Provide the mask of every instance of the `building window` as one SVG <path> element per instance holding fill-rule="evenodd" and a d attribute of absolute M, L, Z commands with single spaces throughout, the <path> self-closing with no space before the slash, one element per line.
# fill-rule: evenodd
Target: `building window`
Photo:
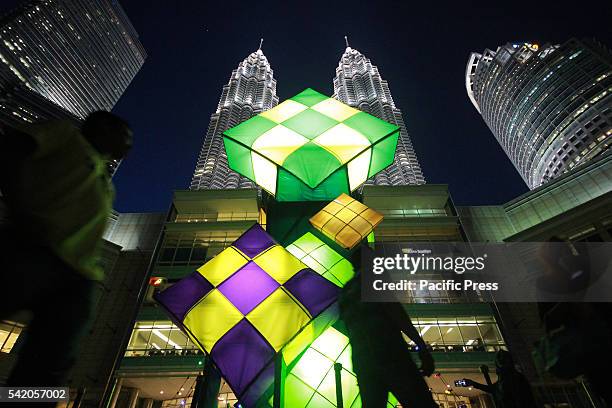
<path fill-rule="evenodd" d="M 2 320 L 4 321 L 0 321 L 0 352 L 6 353 L 10 353 L 16 342 L 20 334 L 22 333 L 24 326 L 18 323 Z"/>
<path fill-rule="evenodd" d="M 434 318 L 413 318 L 413 323 L 423 339 L 433 352 L 495 352 L 501 349 L 506 349 L 505 345 L 495 319 L 491 316 L 480 316 L 478 317 L 470 317 L 448 318 L 444 317 Z M 407 338 L 407 341 L 412 351 L 417 351 L 415 343 Z"/>
<path fill-rule="evenodd" d="M 126 357 L 158 356 L 179 355 L 192 355 L 201 354 L 201 352 L 193 342 L 175 325 L 170 321 L 138 321 L 134 326 L 128 346 L 125 353 Z"/>

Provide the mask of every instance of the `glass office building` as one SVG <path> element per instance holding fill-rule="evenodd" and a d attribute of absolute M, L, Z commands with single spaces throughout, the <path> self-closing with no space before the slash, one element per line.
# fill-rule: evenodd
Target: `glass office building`
<path fill-rule="evenodd" d="M 511 43 L 498 47 L 495 51 L 487 49 L 482 53 L 471 53 L 466 70 L 466 85 L 468 96 L 528 186 L 533 189 L 566 172 L 589 161 L 605 152 L 612 142 L 612 55 L 604 46 L 594 41 L 572 39 L 560 45 L 523 43 Z"/>
<path fill-rule="evenodd" d="M 421 169 L 410 136 L 407 131 L 401 110 L 396 106 L 391 94 L 387 81 L 382 78 L 377 66 L 361 53 L 348 45 L 339 62 L 333 82 L 335 98 L 349 105 L 359 109 L 400 127 L 400 135 L 393 164 L 373 177 L 367 184 L 386 185 L 413 185 L 426 183 Z"/>
<path fill-rule="evenodd" d="M 46 1 L 29 1 L 0 19 L 0 64 L 14 75 L 14 80 L 79 118 L 85 118 L 88 113 L 97 110 L 111 110 L 142 66 L 147 55 L 135 30 L 117 1 L 95 0 L 84 2 L 73 0 L 50 0 Z"/>
<path fill-rule="evenodd" d="M 276 84 L 271 66 L 260 48 L 243 60 L 231 74 L 229 81 L 223 88 L 216 111 L 212 114 L 208 128 L 204 138 L 190 186 L 190 190 L 206 189 L 249 188 L 254 186 L 251 181 L 229 169 L 223 142 L 222 132 L 256 115 L 277 105 Z"/>

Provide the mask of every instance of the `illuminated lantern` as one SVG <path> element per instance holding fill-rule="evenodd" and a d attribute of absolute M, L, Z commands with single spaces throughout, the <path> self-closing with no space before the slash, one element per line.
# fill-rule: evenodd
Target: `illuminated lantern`
<path fill-rule="evenodd" d="M 244 406 L 252 406 L 261 395 L 261 390 L 268 388 L 273 380 L 274 356 L 293 338 L 298 335 L 309 344 L 325 329 L 309 323 L 335 302 L 339 292 L 339 288 L 308 267 L 276 242 L 256 223 L 231 245 L 193 273 L 157 295 L 156 300 L 167 310 L 174 320 L 202 350 L 207 353 Z"/>
<path fill-rule="evenodd" d="M 370 234 L 373 230 L 383 219 L 382 215 L 349 196 L 345 194 L 341 194 L 312 217 L 309 221 L 314 227 L 346 249 L 352 249 Z"/>
<path fill-rule="evenodd" d="M 284 397 L 284 406 L 292 408 L 328 408 L 337 407 L 336 392 L 336 386 L 334 364 L 339 362 L 342 366 L 341 375 L 343 403 L 344 407 L 362 407 L 356 376 L 352 369 L 351 350 L 348 337 L 331 326 L 323 332 L 288 370 L 285 382 Z M 389 393 L 387 406 L 391 408 L 397 406 L 397 401 L 393 395 Z M 268 402 L 272 406 L 272 399 Z"/>
<path fill-rule="evenodd" d="M 342 193 L 348 193 L 355 190 L 369 178 L 390 165 L 393 161 L 399 133 L 398 127 L 319 93 L 309 88 L 290 99 L 224 132 L 224 141 L 229 167 L 252 180 L 275 197 L 279 201 L 320 201 L 332 199 Z"/>
<path fill-rule="evenodd" d="M 314 235 L 308 232 L 288 246 L 286 249 L 309 267 L 338 286 L 343 287 L 355 274 L 353 267 L 351 263 Z"/>

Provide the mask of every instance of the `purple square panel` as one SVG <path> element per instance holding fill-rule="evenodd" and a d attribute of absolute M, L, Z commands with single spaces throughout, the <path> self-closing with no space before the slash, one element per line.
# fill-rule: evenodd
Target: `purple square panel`
<path fill-rule="evenodd" d="M 244 319 L 237 324 L 220 339 L 213 348 L 211 352 L 211 357 L 223 376 L 237 395 L 242 395 L 246 388 L 265 366 L 269 361 L 273 359 L 275 353 L 273 349 L 247 320 Z"/>
<path fill-rule="evenodd" d="M 290 280 L 286 282 L 284 286 L 309 312 L 314 317 L 316 316 L 334 302 L 339 295 L 340 289 L 322 276 L 310 269 L 304 269 L 293 276 Z"/>
<path fill-rule="evenodd" d="M 236 240 L 232 245 L 249 257 L 252 258 L 262 252 L 266 249 L 276 244 L 272 237 L 258 224 L 255 224 Z"/>
<path fill-rule="evenodd" d="M 270 276 L 254 262 L 249 261 L 246 265 L 217 287 L 233 305 L 244 315 L 248 314 L 252 310 L 275 290 L 280 286 L 277 281 Z"/>
<path fill-rule="evenodd" d="M 156 300 L 160 303 L 170 312 L 175 316 L 177 320 L 182 322 L 183 318 L 190 308 L 209 292 L 213 287 L 200 273 L 196 272 L 182 279 L 170 287 L 159 293 L 154 296 Z"/>

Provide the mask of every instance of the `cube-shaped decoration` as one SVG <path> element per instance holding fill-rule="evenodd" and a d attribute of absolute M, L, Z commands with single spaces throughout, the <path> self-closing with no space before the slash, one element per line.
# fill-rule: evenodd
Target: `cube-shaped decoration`
<path fill-rule="evenodd" d="M 362 407 L 356 376 L 352 368 L 352 352 L 348 337 L 333 327 L 329 327 L 314 341 L 293 365 L 289 367 L 285 383 L 284 394 L 284 406 L 295 408 L 328 408 L 337 407 L 335 371 L 334 364 L 339 363 L 343 366 L 340 375 L 344 407 Z M 387 408 L 394 408 L 399 401 L 389 392 Z M 272 406 L 271 398 L 267 403 Z"/>
<path fill-rule="evenodd" d="M 341 288 L 355 275 L 354 269 L 351 263 L 341 255 L 310 232 L 308 232 L 296 240 L 286 248 L 291 253 L 312 269 Z"/>
<path fill-rule="evenodd" d="M 370 234 L 373 230 L 382 220 L 383 216 L 355 199 L 345 194 L 342 194 L 327 205 L 320 211 L 310 218 L 310 223 L 317 229 L 343 247 L 348 249 L 352 249 Z"/>
<path fill-rule="evenodd" d="M 315 91 L 309 88 L 290 99 L 224 132 L 224 141 L 229 166 L 235 171 L 249 178 L 271 194 L 279 201 L 315 201 L 330 200 L 342 193 L 349 193 L 393 162 L 399 134 L 398 127 Z"/>
<path fill-rule="evenodd" d="M 312 319 L 322 314 L 337 298 L 339 288 L 309 268 L 281 246 L 256 223 L 231 245 L 193 273 L 155 296 L 156 300 L 167 310 L 171 317 L 202 350 L 207 353 L 239 399 L 256 380 L 260 381 L 262 375 L 269 377 L 264 383 L 270 382 L 273 378 L 273 361 L 275 354 L 293 338 L 307 328 Z M 250 402 L 241 402 L 246 407 L 251 406 Z"/>

